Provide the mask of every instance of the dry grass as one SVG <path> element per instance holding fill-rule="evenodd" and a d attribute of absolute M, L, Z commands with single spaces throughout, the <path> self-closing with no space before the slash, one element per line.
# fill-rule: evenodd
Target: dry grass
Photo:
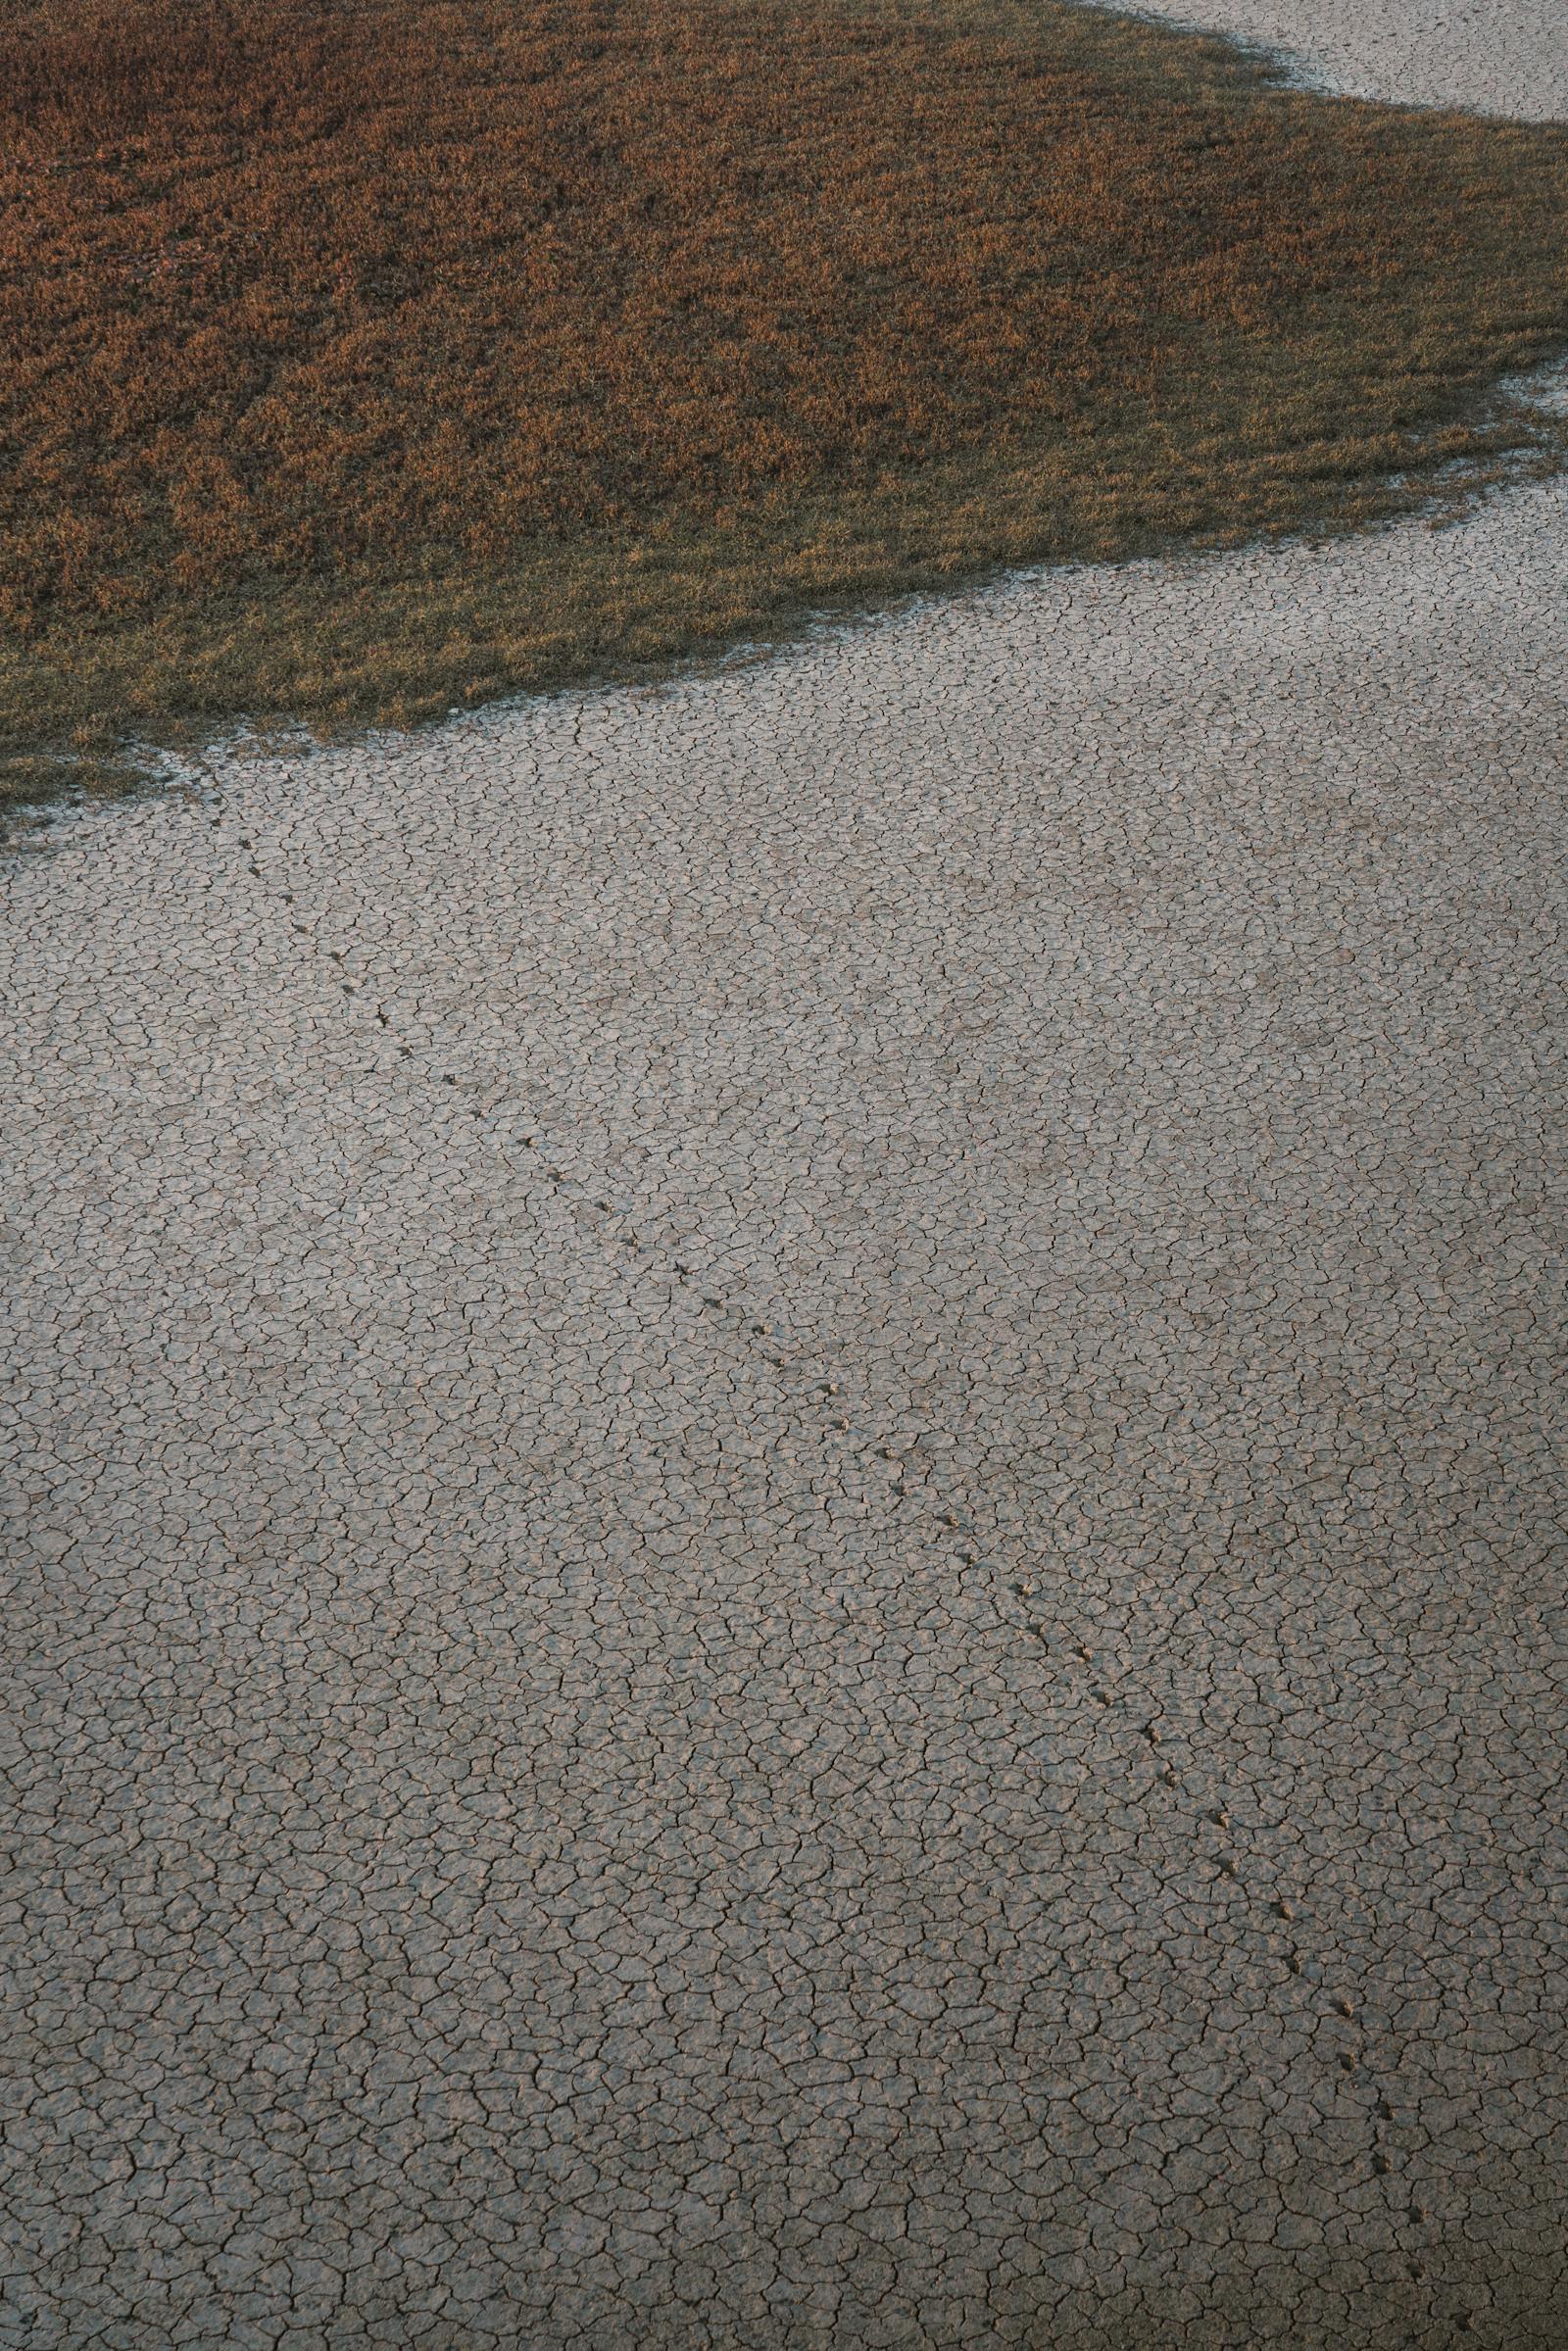
<path fill-rule="evenodd" d="M 116 740 L 286 711 L 322 726 L 400 716 L 778 628 L 800 606 L 858 599 L 1008 561 L 1106 552 L 1386 513 L 1446 458 L 1488 456 L 1525 429 L 1482 420 L 1484 388 L 1568 338 L 1568 133 L 1351 105 L 1287 91 L 1223 48 L 1040 0 L 14 0 L 0 26 L 0 617 L 1 755 L 13 798 L 106 773 Z"/>

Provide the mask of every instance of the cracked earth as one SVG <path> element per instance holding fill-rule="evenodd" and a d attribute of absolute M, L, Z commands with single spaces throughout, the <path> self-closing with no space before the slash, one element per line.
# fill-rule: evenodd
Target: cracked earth
<path fill-rule="evenodd" d="M 1563 1390 L 1568 487 L 1510 489 L 1450 529 L 1046 576 L 898 613 L 721 676 L 537 702 L 347 752 L 207 760 L 182 791 L 54 821 L 5 870 L 8 1636 L 4 2342 L 53 2351 L 914 2347 L 1540 2346 L 1568 2342 L 1568 1918 Z M 1567 110 L 1568 47 L 1524 7 L 1489 20 L 1486 72 L 1515 29 L 1545 112 Z"/>

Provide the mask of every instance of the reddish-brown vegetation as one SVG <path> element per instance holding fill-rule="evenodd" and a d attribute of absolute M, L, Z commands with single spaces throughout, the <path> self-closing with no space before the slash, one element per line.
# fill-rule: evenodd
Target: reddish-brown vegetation
<path fill-rule="evenodd" d="M 1451 420 L 1467 388 L 1544 348 L 1568 320 L 1561 222 L 1568 171 L 1562 137 L 1285 94 L 1221 51 L 1049 5 L 979 8 L 937 0 L 14 0 L 0 24 L 0 613 L 45 668 L 71 636 L 177 619 L 184 645 L 204 604 L 403 580 L 539 578 L 543 554 L 646 534 L 767 527 L 776 552 L 797 510 L 919 503 L 923 485 L 963 470 L 971 561 L 1021 550 L 1029 531 L 987 540 L 984 472 L 1056 458 L 1088 475 L 1114 449 L 1145 528 L 1214 520 L 1188 509 L 1205 463 L 1217 493 L 1235 458 L 1330 482 L 1387 467 L 1412 430 Z M 1037 548 L 1099 543 L 1057 463 Z M 1174 466 L 1188 507 L 1161 505 Z M 370 662 L 357 708 L 378 706 Z"/>

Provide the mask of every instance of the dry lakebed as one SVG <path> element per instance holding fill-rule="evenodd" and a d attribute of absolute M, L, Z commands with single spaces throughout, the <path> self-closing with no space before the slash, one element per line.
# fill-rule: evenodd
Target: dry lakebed
<path fill-rule="evenodd" d="M 1568 485 L 1554 479 L 1352 539 L 1044 572 L 897 611 L 711 675 L 531 700 L 343 749 L 211 752 L 167 792 L 48 819 L 3 867 L 5 1362 L 0 1391 L 9 1524 L 3 2344 L 43 2351 L 1029 2348 L 1555 2351 L 1568 2339 L 1568 1445 L 1563 1429 Z M 1283 44 L 1322 80 L 1390 98 L 1568 116 L 1568 16 L 1547 4 L 1216 0 L 1212 24 Z"/>

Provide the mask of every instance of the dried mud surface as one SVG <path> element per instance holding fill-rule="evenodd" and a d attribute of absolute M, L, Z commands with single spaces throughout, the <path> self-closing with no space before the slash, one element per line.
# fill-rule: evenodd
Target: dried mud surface
<path fill-rule="evenodd" d="M 1288 55 L 1302 81 L 1349 95 L 1423 106 L 1453 107 L 1527 121 L 1568 121 L 1568 43 L 1559 0 L 1139 0 L 1136 15 L 1219 32 Z"/>
<path fill-rule="evenodd" d="M 1563 1328 L 1568 488 L 1506 491 L 1452 529 L 1051 576 L 907 612 L 719 677 L 542 702 L 307 761 L 215 759 L 186 792 L 53 821 L 0 875 L 6 1066 L 7 2080 L 0 2342 L 125 2347 L 1030 2346 L 1537 2346 L 1568 2340 Z"/>

